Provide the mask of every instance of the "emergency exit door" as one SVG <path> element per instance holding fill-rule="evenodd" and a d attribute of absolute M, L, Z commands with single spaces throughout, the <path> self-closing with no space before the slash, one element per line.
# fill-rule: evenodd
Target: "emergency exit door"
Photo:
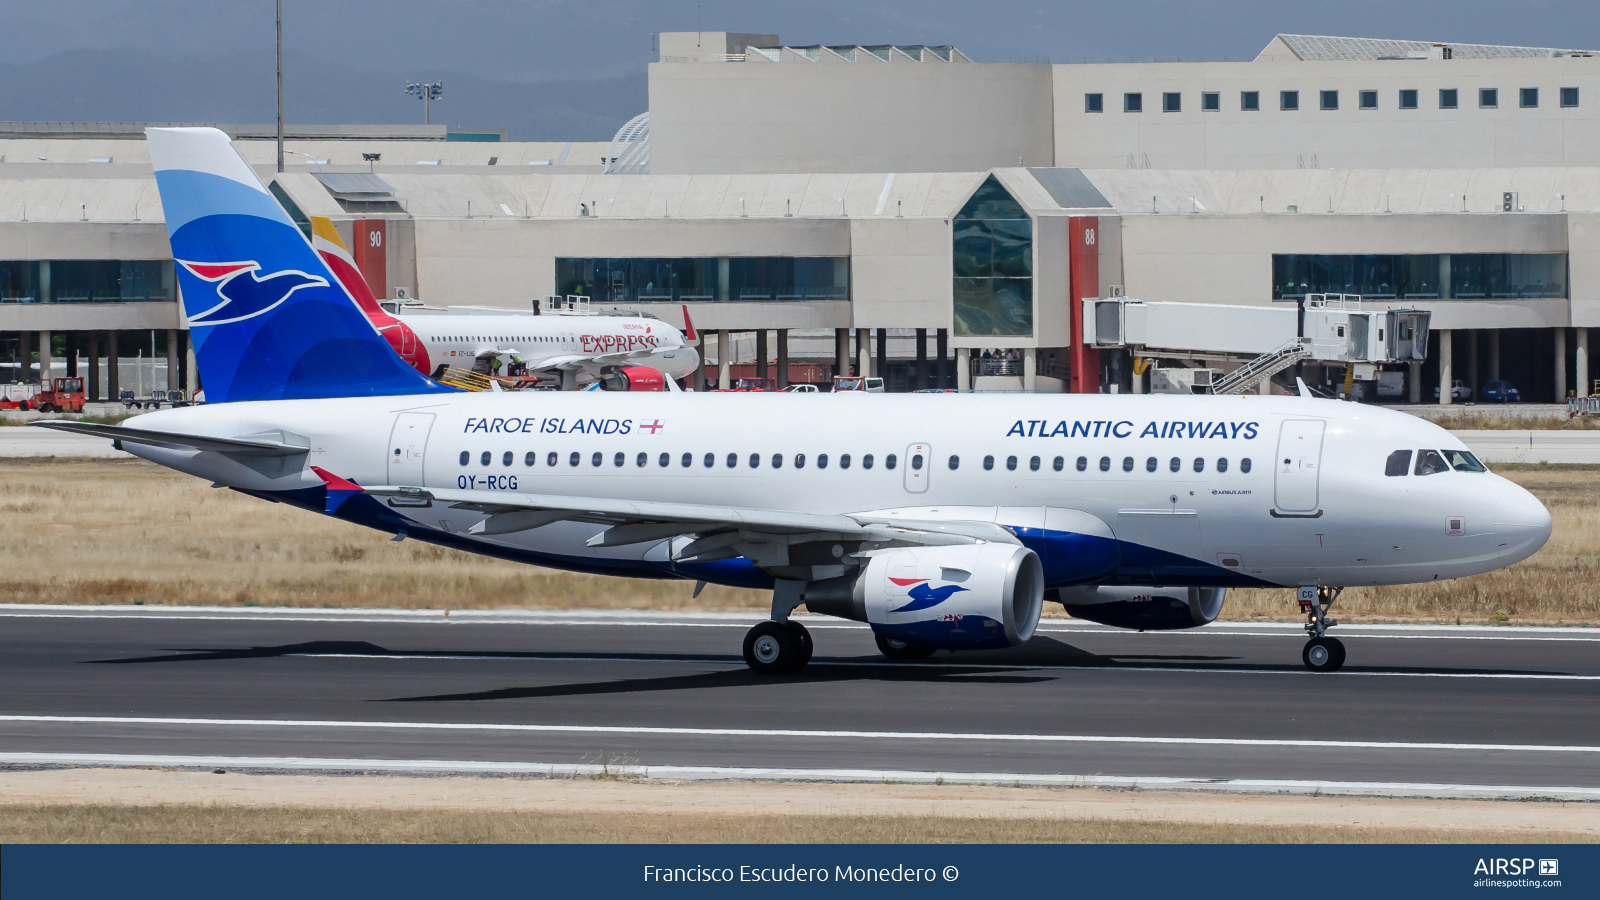
<path fill-rule="evenodd" d="M 404 412 L 397 415 L 392 431 L 388 447 L 387 483 L 392 486 L 424 486 L 424 458 L 427 441 L 435 416 L 427 413 Z"/>
<path fill-rule="evenodd" d="M 1278 511 L 1289 514 L 1309 515 L 1318 511 L 1320 458 L 1326 422 L 1319 420 L 1289 420 L 1282 423 L 1275 462 L 1275 506 Z"/>
<path fill-rule="evenodd" d="M 926 492 L 932 462 L 930 446 L 924 443 L 914 443 L 907 448 L 904 461 L 904 484 L 907 491 L 917 493 Z"/>

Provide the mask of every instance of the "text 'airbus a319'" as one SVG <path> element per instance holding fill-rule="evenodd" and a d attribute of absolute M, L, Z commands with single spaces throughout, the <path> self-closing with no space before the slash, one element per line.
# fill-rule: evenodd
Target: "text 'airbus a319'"
<path fill-rule="evenodd" d="M 1197 627 L 1218 617 L 1228 588 L 1278 588 L 1296 592 L 1308 616 L 1304 661 L 1314 671 L 1336 671 L 1346 658 L 1327 610 L 1343 587 L 1428 582 L 1486 572 L 1532 556 L 1551 535 L 1551 516 L 1529 492 L 1487 470 L 1454 435 L 1411 415 L 1354 404 L 1297 397 L 1034 395 L 765 395 L 666 393 L 463 393 L 438 384 L 405 363 L 371 324 L 219 130 L 152 128 L 147 133 L 209 406 L 152 412 L 130 427 L 48 422 L 53 427 L 111 437 L 135 455 L 237 490 L 411 539 L 537 565 L 620 576 L 670 578 L 772 590 L 772 616 L 745 635 L 744 659 L 759 672 L 792 671 L 810 660 L 812 637 L 788 615 L 796 608 L 869 623 L 884 654 L 907 659 L 946 650 L 1008 647 L 1030 640 L 1048 598 L 1082 619 L 1143 630 Z M 232 265 L 259 284 L 294 282 L 269 304 L 207 276 Z"/>

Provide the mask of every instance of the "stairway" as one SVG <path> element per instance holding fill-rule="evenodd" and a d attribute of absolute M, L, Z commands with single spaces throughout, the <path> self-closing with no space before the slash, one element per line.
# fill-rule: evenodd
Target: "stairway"
<path fill-rule="evenodd" d="M 1311 347 L 1306 339 L 1296 337 L 1270 352 L 1254 358 L 1211 384 L 1211 393 L 1217 395 L 1240 394 L 1261 381 L 1283 370 L 1311 354 Z"/>

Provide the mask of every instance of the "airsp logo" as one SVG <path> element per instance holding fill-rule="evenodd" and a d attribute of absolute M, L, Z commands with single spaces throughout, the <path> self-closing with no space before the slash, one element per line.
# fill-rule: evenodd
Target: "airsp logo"
<path fill-rule="evenodd" d="M 1528 874 L 1534 870 L 1535 860 L 1528 858 L 1480 858 L 1474 870 L 1474 875 L 1507 875 L 1518 876 Z M 1558 860 L 1552 859 L 1537 860 L 1539 875 L 1557 875 L 1559 869 Z"/>

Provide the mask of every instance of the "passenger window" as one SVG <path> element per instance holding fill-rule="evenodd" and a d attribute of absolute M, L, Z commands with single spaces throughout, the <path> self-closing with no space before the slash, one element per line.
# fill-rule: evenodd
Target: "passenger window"
<path fill-rule="evenodd" d="M 783 464 L 783 454 L 773 454 L 771 461 L 771 466 L 775 469 L 781 468 Z"/>
<path fill-rule="evenodd" d="M 991 455 L 985 455 L 983 465 L 986 471 L 994 469 L 994 457 Z"/>
<path fill-rule="evenodd" d="M 1053 465 L 1054 470 L 1058 472 L 1063 471 L 1065 462 L 1063 457 L 1058 456 L 1054 458 Z"/>
<path fill-rule="evenodd" d="M 579 465 L 580 461 L 580 454 L 575 451 L 570 454 L 569 461 L 569 465 L 575 467 Z"/>
<path fill-rule="evenodd" d="M 862 458 L 862 468 L 870 470 L 873 466 L 874 462 L 874 458 L 872 454 L 865 454 Z"/>
<path fill-rule="evenodd" d="M 1226 473 L 1228 469 L 1228 458 L 1219 458 L 1216 465 L 1217 471 L 1220 473 Z"/>
<path fill-rule="evenodd" d="M 911 468 L 915 471 L 920 471 L 922 468 L 924 460 L 921 454 L 913 454 L 913 455 L 910 461 Z"/>
<path fill-rule="evenodd" d="M 558 453 L 553 451 L 547 455 L 547 466 L 556 466 L 558 463 Z"/>
<path fill-rule="evenodd" d="M 600 452 L 593 452 L 591 459 L 592 466 L 597 467 L 601 466 L 603 461 L 603 454 Z M 620 465 L 620 458 L 619 463 Z"/>
<path fill-rule="evenodd" d="M 1124 472 L 1130 472 L 1133 470 L 1135 461 L 1133 457 L 1129 456 L 1124 458 L 1122 466 Z"/>
<path fill-rule="evenodd" d="M 751 469 L 759 468 L 760 462 L 760 455 L 757 453 L 750 453 L 748 462 Z"/>
<path fill-rule="evenodd" d="M 692 454 L 687 452 L 686 452 L 682 454 L 680 463 L 682 467 L 687 468 L 692 465 Z"/>
<path fill-rule="evenodd" d="M 470 460 L 470 451 L 461 451 L 459 459 L 460 465 L 465 466 L 469 464 Z"/>
<path fill-rule="evenodd" d="M 1031 471 L 1038 471 L 1041 465 L 1041 458 L 1037 456 L 1031 457 L 1029 466 Z"/>
<path fill-rule="evenodd" d="M 486 466 L 491 465 L 492 454 L 488 451 L 483 451 L 480 460 L 481 465 Z"/>
<path fill-rule="evenodd" d="M 1385 468 L 1385 476 L 1396 477 L 1406 476 L 1409 472 L 1412 454 L 1412 450 L 1398 450 L 1391 453 L 1387 458 Z"/>
<path fill-rule="evenodd" d="M 1447 450 L 1443 452 L 1450 465 L 1457 471 L 1480 473 L 1488 470 L 1471 452 L 1460 450 Z"/>
<path fill-rule="evenodd" d="M 644 452 L 637 453 L 636 462 L 636 466 L 641 468 L 646 466 L 648 462 L 648 454 Z"/>
<path fill-rule="evenodd" d="M 1205 459 L 1197 457 L 1193 461 L 1193 471 L 1196 473 L 1202 473 L 1205 469 Z"/>
<path fill-rule="evenodd" d="M 1017 467 L 1017 456 L 1008 456 L 1006 465 L 1008 470 L 1014 471 Z"/>
<path fill-rule="evenodd" d="M 1252 461 L 1248 458 L 1240 460 L 1240 472 L 1248 474 L 1252 468 Z"/>
<path fill-rule="evenodd" d="M 529 450 L 525 455 L 524 462 L 525 466 L 530 467 L 535 466 L 537 454 Z"/>
<path fill-rule="evenodd" d="M 1110 457 L 1106 456 L 1101 458 L 1099 465 L 1099 469 L 1103 472 L 1110 471 L 1111 461 Z"/>
<path fill-rule="evenodd" d="M 1418 451 L 1415 467 L 1415 474 L 1419 476 L 1449 472 L 1449 467 L 1443 457 L 1435 450 L 1423 449 Z"/>
<path fill-rule="evenodd" d="M 1181 460 L 1177 457 L 1172 457 L 1169 462 L 1169 471 L 1176 473 L 1181 470 Z"/>
<path fill-rule="evenodd" d="M 851 454 L 841 454 L 839 461 L 840 468 L 847 469 L 851 466 Z"/>
<path fill-rule="evenodd" d="M 502 458 L 502 465 L 508 467 L 513 464 L 514 456 L 513 451 L 504 451 Z"/>
<path fill-rule="evenodd" d="M 705 468 L 712 468 L 715 462 L 715 458 L 714 454 L 709 452 L 704 455 L 703 464 Z"/>
<path fill-rule="evenodd" d="M 731 469 L 737 467 L 738 458 L 736 453 L 729 452 L 726 457 L 726 466 Z"/>
<path fill-rule="evenodd" d="M 670 463 L 670 454 L 663 452 L 659 455 L 658 462 L 659 467 L 668 467 Z"/>
<path fill-rule="evenodd" d="M 1147 472 L 1155 472 L 1159 463 L 1155 457 L 1148 457 L 1145 465 Z"/>
<path fill-rule="evenodd" d="M 801 453 L 795 455 L 794 462 L 794 467 L 797 469 L 804 469 L 806 462 L 806 458 L 805 454 Z"/>
<path fill-rule="evenodd" d="M 816 466 L 820 469 L 826 469 L 828 464 L 828 454 L 818 454 L 816 461 Z"/>

